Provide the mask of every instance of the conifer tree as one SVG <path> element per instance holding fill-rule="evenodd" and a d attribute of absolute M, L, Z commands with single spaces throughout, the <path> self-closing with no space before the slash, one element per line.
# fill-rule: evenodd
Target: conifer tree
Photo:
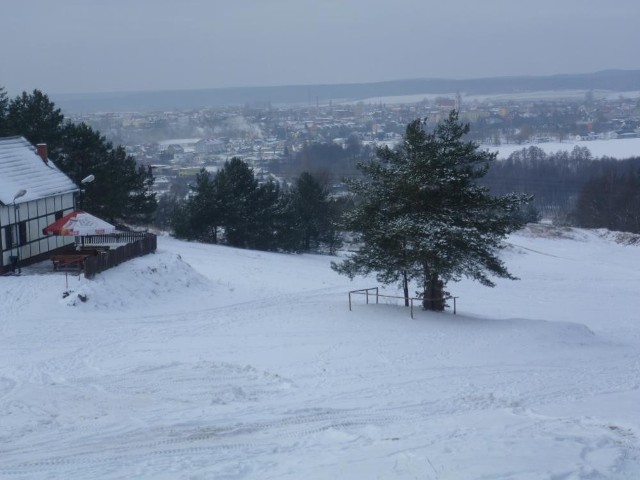
<path fill-rule="evenodd" d="M 349 186 L 356 197 L 356 207 L 345 215 L 346 228 L 356 233 L 361 246 L 356 253 L 339 264 L 331 265 L 335 270 L 350 277 L 375 273 L 379 281 L 386 284 L 400 282 L 408 304 L 410 282 L 418 282 L 424 309 L 443 310 L 446 304 L 445 285 L 466 276 L 489 286 L 494 285 L 488 275 L 514 279 L 497 255 L 503 238 L 509 233 L 523 226 L 523 219 L 517 213 L 531 198 L 525 195 L 514 193 L 496 197 L 490 195 L 487 188 L 475 182 L 485 175 L 496 154 L 479 149 L 477 144 L 463 140 L 470 127 L 459 122 L 456 111 L 452 111 L 448 118 L 437 125 L 432 132 L 425 131 L 426 120 L 415 120 L 407 126 L 402 144 L 395 151 L 385 147 L 378 150 L 378 160 L 359 165 L 365 178 L 348 181 Z"/>
<path fill-rule="evenodd" d="M 60 146 L 64 116 L 46 94 L 36 89 L 30 94 L 24 92 L 8 103 L 6 117 L 7 135 L 19 135 L 25 137 L 31 144 L 47 143 L 53 159 L 57 150 Z"/>
<path fill-rule="evenodd" d="M 316 249 L 323 239 L 323 235 L 331 228 L 331 212 L 327 189 L 323 186 L 317 178 L 308 172 L 303 172 L 298 178 L 292 190 L 291 206 L 297 235 L 298 250 L 308 252 Z"/>
<path fill-rule="evenodd" d="M 228 245 L 245 248 L 249 246 L 247 242 L 249 237 L 249 232 L 252 227 L 253 214 L 255 205 L 255 193 L 258 188 L 258 183 L 252 170 L 247 163 L 238 158 L 234 157 L 224 165 L 222 169 L 217 173 L 214 180 L 221 223 L 224 227 L 226 241 Z"/>
<path fill-rule="evenodd" d="M 230 246 L 266 250 L 274 250 L 278 248 L 278 207 L 281 197 L 279 186 L 271 181 L 259 186 L 251 167 L 239 158 L 235 157 L 229 161 L 213 176 L 203 169 L 198 175 L 192 189 L 193 195 L 185 204 L 177 209 L 172 219 L 175 234 L 179 237 L 214 243 L 223 242 Z"/>
<path fill-rule="evenodd" d="M 4 87 L 0 87 L 0 137 L 7 136 L 6 129 L 6 118 L 8 107 L 9 102 L 6 91 Z"/>
<path fill-rule="evenodd" d="M 279 250 L 288 250 L 285 246 L 280 244 L 282 236 L 281 233 L 284 227 L 283 223 L 282 206 L 283 195 L 282 195 L 279 184 L 270 180 L 263 184 L 259 185 L 252 195 L 250 202 L 252 206 L 247 213 L 251 225 L 247 232 L 246 243 L 247 248 L 270 251 Z"/>
<path fill-rule="evenodd" d="M 196 184 L 193 188 L 194 196 L 190 198 L 188 203 L 189 211 L 191 238 L 210 243 L 218 243 L 219 231 L 222 221 L 222 216 L 220 206 L 220 196 L 218 192 L 215 176 L 213 176 L 203 168 L 196 178 Z"/>

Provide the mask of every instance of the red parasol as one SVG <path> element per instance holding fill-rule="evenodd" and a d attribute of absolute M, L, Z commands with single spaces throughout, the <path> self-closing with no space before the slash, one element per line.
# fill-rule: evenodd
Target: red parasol
<path fill-rule="evenodd" d="M 116 229 L 113 225 L 90 214 L 81 210 L 75 210 L 52 223 L 43 229 L 43 234 L 48 235 L 73 236 L 98 235 L 114 233 Z"/>

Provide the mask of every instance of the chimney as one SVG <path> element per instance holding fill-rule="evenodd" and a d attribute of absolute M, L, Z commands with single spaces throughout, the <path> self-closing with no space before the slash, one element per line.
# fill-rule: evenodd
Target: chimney
<path fill-rule="evenodd" d="M 49 163 L 48 162 L 48 153 L 47 144 L 45 143 L 40 143 L 36 145 L 37 154 L 41 157 L 45 164 Z"/>

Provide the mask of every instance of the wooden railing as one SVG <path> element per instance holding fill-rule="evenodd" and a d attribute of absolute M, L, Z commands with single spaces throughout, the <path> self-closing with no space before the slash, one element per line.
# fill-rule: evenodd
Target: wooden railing
<path fill-rule="evenodd" d="M 79 236 L 76 237 L 76 245 L 101 245 L 117 243 L 123 243 L 121 244 L 132 243 L 145 238 L 150 234 L 146 232 L 135 232 L 120 232 L 108 234 Z"/>

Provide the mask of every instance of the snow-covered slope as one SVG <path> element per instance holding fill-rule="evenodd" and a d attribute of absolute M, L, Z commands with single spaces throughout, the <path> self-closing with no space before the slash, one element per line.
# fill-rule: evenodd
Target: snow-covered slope
<path fill-rule="evenodd" d="M 306 255 L 280 255 L 160 239 L 157 253 L 124 264 L 91 280 L 52 272 L 48 263 L 25 268 L 20 277 L 0 277 L 0 478 L 23 479 L 212 479 L 416 479 L 640 479 L 640 330 L 638 326 L 640 246 L 618 244 L 604 232 L 536 227 L 511 236 L 503 255 L 519 282 L 500 281 L 494 290 L 469 282 L 450 285 L 451 293 L 459 296 L 458 315 L 417 311 L 414 321 L 396 300 L 367 305 L 359 296 L 349 312 L 347 291 L 377 285 L 374 279 L 347 280 L 329 269 L 330 257 Z"/>

